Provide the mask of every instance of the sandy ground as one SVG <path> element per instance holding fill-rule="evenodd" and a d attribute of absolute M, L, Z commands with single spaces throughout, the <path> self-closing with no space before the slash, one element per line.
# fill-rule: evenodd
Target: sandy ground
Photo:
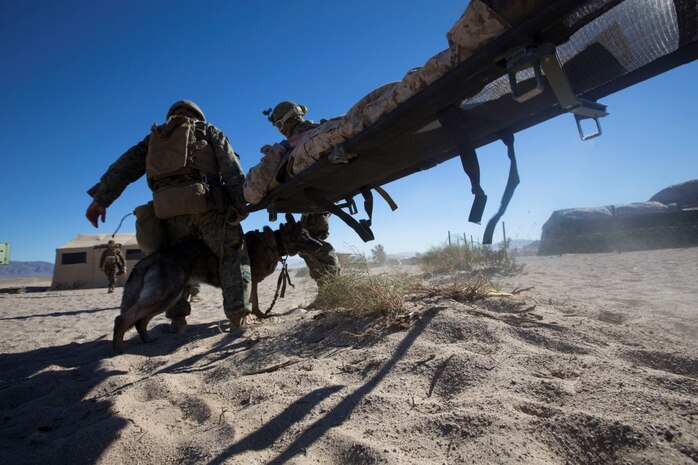
<path fill-rule="evenodd" d="M 227 333 L 218 289 L 204 287 L 205 300 L 195 304 L 188 331 L 182 335 L 168 334 L 165 316 L 156 317 L 149 327 L 158 340 L 143 345 L 133 331 L 128 332 L 124 355 L 110 357 L 112 321 L 119 309 L 121 290 L 109 295 L 104 289 L 16 294 L 0 293 L 0 464 L 9 464 L 331 464 L 686 464 L 698 462 L 698 314 L 698 248 L 628 253 L 521 258 L 525 273 L 498 281 L 505 290 L 533 286 L 516 299 L 492 298 L 471 306 L 440 297 L 413 299 L 406 306 L 416 317 L 407 329 L 393 329 L 377 335 L 367 331 L 371 321 L 300 308 L 315 299 L 315 284 L 307 278 L 294 278 L 295 289 L 275 307 L 284 316 L 251 325 L 245 332 Z M 270 302 L 277 279 L 266 279 L 261 292 L 262 306 Z M 23 283 L 0 281 L 0 288 Z"/>

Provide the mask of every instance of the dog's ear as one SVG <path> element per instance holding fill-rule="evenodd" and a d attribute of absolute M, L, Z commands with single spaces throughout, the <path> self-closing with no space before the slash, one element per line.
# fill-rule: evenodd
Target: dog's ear
<path fill-rule="evenodd" d="M 295 224 L 295 220 L 292 214 L 290 213 L 286 213 L 285 215 L 286 221 L 289 225 L 293 225 Z"/>

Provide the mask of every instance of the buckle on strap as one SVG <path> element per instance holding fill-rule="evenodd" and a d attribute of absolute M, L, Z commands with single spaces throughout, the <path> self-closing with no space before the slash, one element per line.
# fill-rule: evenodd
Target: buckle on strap
<path fill-rule="evenodd" d="M 578 97 L 574 92 L 560 63 L 554 44 L 546 43 L 534 48 L 524 49 L 518 49 L 505 60 L 511 89 L 512 98 L 518 102 L 524 102 L 542 93 L 545 89 L 545 84 L 542 78 L 543 73 L 562 109 L 574 115 L 580 137 L 584 141 L 600 136 L 602 132 L 599 119 L 608 115 L 605 105 Z M 533 69 L 536 87 L 522 94 L 520 91 L 516 73 L 531 68 Z M 596 131 L 588 134 L 584 132 L 580 121 L 593 118 L 596 126 Z"/>
<path fill-rule="evenodd" d="M 318 189 L 307 187 L 303 191 L 308 199 L 323 209 L 337 216 L 355 231 L 364 242 L 374 240 L 374 235 L 370 228 L 370 223 L 365 220 L 358 221 L 333 202 L 329 201 Z"/>

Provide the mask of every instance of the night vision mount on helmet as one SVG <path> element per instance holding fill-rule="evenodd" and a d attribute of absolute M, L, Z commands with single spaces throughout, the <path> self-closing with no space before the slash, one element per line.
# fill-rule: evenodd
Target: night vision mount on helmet
<path fill-rule="evenodd" d="M 275 106 L 273 110 L 270 108 L 262 112 L 271 123 L 279 129 L 281 129 L 287 121 L 293 118 L 302 118 L 307 114 L 308 108 L 302 105 L 299 105 L 291 101 L 283 101 Z"/>

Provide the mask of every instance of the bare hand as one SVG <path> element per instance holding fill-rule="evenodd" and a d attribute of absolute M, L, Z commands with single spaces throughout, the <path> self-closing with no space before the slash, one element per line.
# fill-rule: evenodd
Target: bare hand
<path fill-rule="evenodd" d="M 96 228 L 98 227 L 98 220 L 100 217 L 103 224 L 106 218 L 106 208 L 98 204 L 94 199 L 89 206 L 86 212 L 86 217 L 91 224 Z"/>

